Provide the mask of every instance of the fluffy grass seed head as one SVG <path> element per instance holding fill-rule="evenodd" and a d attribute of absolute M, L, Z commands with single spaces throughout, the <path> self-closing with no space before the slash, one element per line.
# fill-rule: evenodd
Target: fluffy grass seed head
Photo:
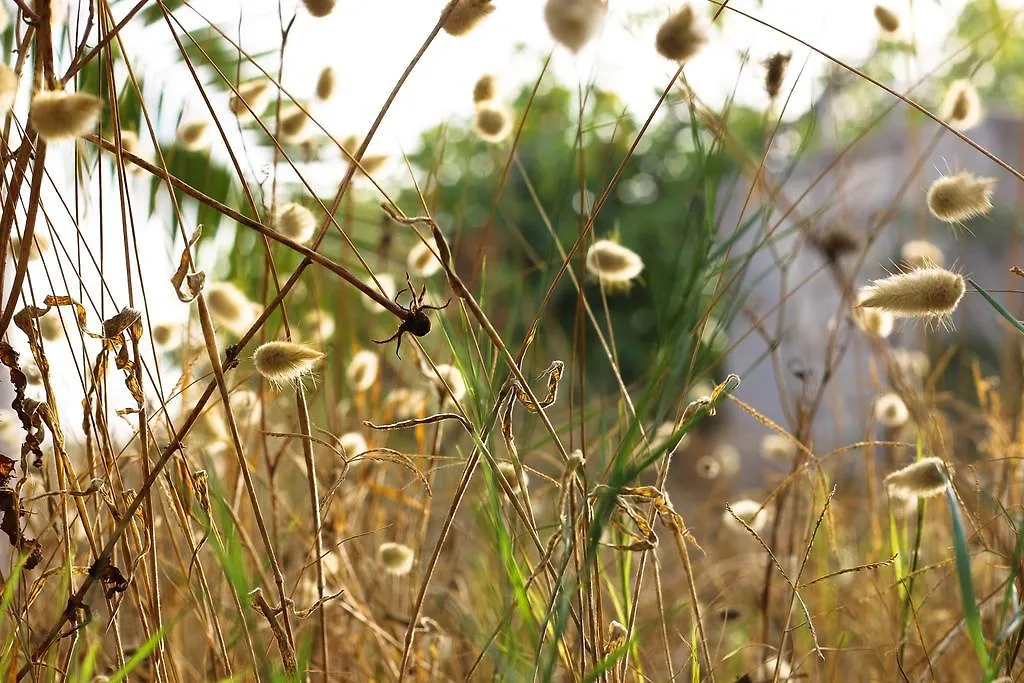
<path fill-rule="evenodd" d="M 393 299 L 398 291 L 397 283 L 395 279 L 392 275 L 386 273 L 376 274 L 376 282 L 370 277 L 364 279 L 364 283 L 375 290 L 379 289 L 388 299 Z M 373 313 L 380 313 L 386 310 L 373 300 L 368 297 L 360 296 L 363 303 L 367 310 Z"/>
<path fill-rule="evenodd" d="M 40 335 L 44 340 L 53 342 L 59 340 L 64 334 L 64 329 L 59 314 L 52 312 L 37 318 Z"/>
<path fill-rule="evenodd" d="M 787 660 L 773 656 L 766 659 L 758 668 L 755 680 L 764 681 L 772 681 L 787 682 L 793 680 L 792 672 L 792 668 Z M 776 679 L 776 669 L 778 669 L 778 676 Z"/>
<path fill-rule="evenodd" d="M 947 470 L 951 470 L 950 466 L 938 457 L 925 457 L 909 465 L 886 476 L 884 481 L 889 491 L 904 498 L 923 497 L 931 497 L 943 493 L 947 487 Z"/>
<path fill-rule="evenodd" d="M 207 305 L 215 322 L 232 331 L 243 331 L 252 319 L 253 305 L 243 292 L 230 282 L 221 282 L 208 285 L 204 290 Z"/>
<path fill-rule="evenodd" d="M 753 500 L 745 499 L 730 504 L 733 515 L 726 509 L 723 513 L 723 521 L 726 527 L 737 532 L 747 533 L 745 528 L 734 518 L 733 514 L 742 520 L 756 532 L 760 534 L 766 527 L 769 520 L 769 512 L 767 508 L 762 509 L 761 504 Z"/>
<path fill-rule="evenodd" d="M 395 576 L 402 576 L 407 574 L 411 571 L 414 561 L 414 551 L 406 545 L 392 542 L 385 542 L 379 546 L 377 555 L 379 564 L 389 574 Z"/>
<path fill-rule="evenodd" d="M 919 382 L 924 380 L 928 375 L 931 369 L 930 359 L 927 354 L 920 350 L 899 347 L 892 349 L 893 359 L 900 372 L 906 379 Z"/>
<path fill-rule="evenodd" d="M 364 349 L 354 354 L 347 368 L 346 377 L 349 385 L 355 392 L 363 392 L 372 387 L 376 381 L 379 373 L 380 361 L 379 355 L 372 351 Z"/>
<path fill-rule="evenodd" d="M 56 90 L 39 92 L 33 97 L 29 118 L 30 122 L 45 142 L 58 142 L 78 137 L 87 133 L 96 126 L 103 106 L 103 100 L 98 97 L 85 93 Z"/>
<path fill-rule="evenodd" d="M 436 365 L 436 375 L 431 371 L 429 375 L 431 380 L 439 390 L 443 392 L 445 398 L 450 397 L 457 402 L 461 401 L 465 396 L 467 388 L 464 378 L 461 372 L 457 367 L 447 364 Z"/>
<path fill-rule="evenodd" d="M 628 287 L 631 282 L 640 275 L 645 265 L 637 253 L 607 238 L 595 242 L 587 251 L 585 262 L 586 267 L 589 272 L 598 277 L 602 284 L 613 287 L 618 286 Z"/>
<path fill-rule="evenodd" d="M 307 312 L 302 318 L 302 324 L 306 329 L 310 331 L 312 337 L 319 341 L 326 340 L 334 334 L 336 327 L 334 319 L 327 313 L 320 309 L 315 309 Z"/>
<path fill-rule="evenodd" d="M 170 350 L 180 345 L 183 328 L 181 324 L 169 322 L 158 323 L 153 325 L 151 330 L 151 334 L 153 341 L 159 349 L 166 350 Z"/>
<path fill-rule="evenodd" d="M 326 66 L 320 73 L 317 80 L 315 90 L 316 98 L 321 101 L 327 101 L 331 99 L 334 93 L 336 86 L 336 77 L 335 70 L 330 66 Z"/>
<path fill-rule="evenodd" d="M 210 142 L 209 129 L 209 123 L 205 121 L 190 121 L 181 123 L 177 131 L 177 141 L 185 150 L 196 151 L 201 150 L 209 146 Z"/>
<path fill-rule="evenodd" d="M 992 207 L 991 200 L 996 182 L 994 178 L 974 176 L 967 171 L 962 171 L 954 175 L 938 177 L 930 186 L 926 196 L 928 207 L 933 216 L 947 223 L 958 224 L 975 217 L 988 214 Z"/>
<path fill-rule="evenodd" d="M 921 318 L 943 318 L 952 314 L 966 291 L 963 275 L 938 267 L 927 267 L 899 273 L 877 280 L 860 292 L 860 307 L 880 309 L 898 317 Z"/>
<path fill-rule="evenodd" d="M 322 18 L 328 16 L 334 9 L 336 4 L 336 0 L 302 0 L 302 2 L 311 16 L 318 18 Z"/>
<path fill-rule="evenodd" d="M 894 329 L 895 319 L 891 313 L 877 308 L 866 308 L 861 306 L 864 296 L 863 291 L 858 297 L 858 305 L 854 307 L 852 313 L 854 321 L 860 329 L 873 336 L 884 339 L 890 336 Z"/>
<path fill-rule="evenodd" d="M 880 4 L 876 4 L 873 9 L 874 17 L 884 36 L 892 36 L 899 32 L 900 24 L 900 18 L 892 9 Z"/>
<path fill-rule="evenodd" d="M 905 243 L 901 249 L 901 257 L 903 262 L 908 266 L 912 268 L 921 268 L 933 266 L 943 267 L 945 262 L 943 253 L 939 247 L 930 241 L 924 240 L 912 240 Z"/>
<path fill-rule="evenodd" d="M 283 140 L 289 143 L 299 143 L 309 138 L 312 132 L 310 128 L 311 118 L 307 112 L 297 107 L 291 107 L 283 112 L 282 110 L 280 121 L 280 135 Z"/>
<path fill-rule="evenodd" d="M 763 458 L 768 461 L 786 465 L 790 465 L 796 454 L 796 446 L 791 440 L 780 434 L 774 432 L 765 435 L 762 439 L 760 451 Z"/>
<path fill-rule="evenodd" d="M 485 74 L 478 79 L 475 84 L 473 90 L 473 102 L 478 105 L 483 103 L 492 101 L 496 97 L 497 84 L 497 80 L 495 76 L 491 74 Z"/>
<path fill-rule="evenodd" d="M 358 432 L 353 431 L 345 433 L 338 437 L 336 445 L 344 454 L 347 459 L 353 458 L 368 451 L 368 444 L 364 436 Z"/>
<path fill-rule="evenodd" d="M 707 35 L 700 23 L 696 12 L 690 4 L 686 4 L 666 19 L 657 31 L 655 43 L 657 51 L 665 58 L 679 62 L 684 62 L 692 58 L 707 42 Z"/>
<path fill-rule="evenodd" d="M 420 390 L 401 387 L 390 391 L 384 398 L 384 405 L 389 414 L 398 420 L 409 419 L 423 416 L 426 412 L 428 399 L 426 394 Z"/>
<path fill-rule="evenodd" d="M 704 455 L 697 460 L 695 464 L 695 469 L 698 476 L 703 479 L 712 480 L 716 479 L 722 474 L 722 467 L 718 460 L 712 455 Z"/>
<path fill-rule="evenodd" d="M 311 373 L 317 362 L 323 358 L 324 354 L 314 349 L 298 343 L 283 341 L 271 341 L 263 344 L 256 349 L 253 357 L 256 369 L 266 379 L 276 385 L 283 385 L 299 381 L 305 376 Z"/>
<path fill-rule="evenodd" d="M 263 79 L 239 85 L 237 89 L 238 94 L 229 99 L 229 109 L 237 118 L 245 119 L 261 115 L 271 100 L 271 84 Z"/>
<path fill-rule="evenodd" d="M 15 100 L 19 83 L 17 75 L 11 68 L 4 64 L 0 64 L 0 113 L 6 113 L 12 108 Z"/>
<path fill-rule="evenodd" d="M 309 209 L 294 201 L 285 205 L 280 209 L 276 223 L 277 230 L 283 235 L 299 243 L 306 243 L 315 233 L 317 225 L 315 217 Z"/>
<path fill-rule="evenodd" d="M 984 112 L 979 95 L 974 85 L 968 80 L 963 79 L 952 82 L 947 91 L 940 106 L 939 117 L 951 126 L 961 131 L 966 131 L 981 122 Z"/>
<path fill-rule="evenodd" d="M 407 265 L 410 271 L 420 277 L 427 278 L 441 270 L 442 265 L 435 254 L 438 250 L 432 238 L 425 241 L 419 241 L 413 246 L 408 255 L 407 260 Z"/>
<path fill-rule="evenodd" d="M 497 463 L 496 467 L 498 474 L 504 478 L 508 483 L 513 493 L 517 494 L 528 485 L 530 479 L 524 470 L 521 479 L 518 475 L 514 463 L 507 461 L 502 461 Z"/>
<path fill-rule="evenodd" d="M 599 31 L 608 9 L 606 0 L 548 0 L 545 6 L 544 17 L 550 33 L 555 41 L 577 54 Z"/>
<path fill-rule="evenodd" d="M 721 474 L 727 477 L 731 477 L 737 474 L 741 465 L 741 455 L 739 450 L 732 444 L 723 442 L 717 445 L 713 451 L 713 457 L 719 462 L 721 469 Z"/>
<path fill-rule="evenodd" d="M 462 36 L 467 34 L 495 10 L 494 4 L 489 0 L 451 0 L 454 6 L 444 24 L 443 29 L 452 36 Z"/>
<path fill-rule="evenodd" d="M 876 420 L 885 427 L 892 428 L 896 428 L 905 424 L 908 420 L 910 416 L 906 405 L 902 398 L 897 394 L 893 392 L 887 392 L 876 399 L 874 407 L 874 415 Z"/>
<path fill-rule="evenodd" d="M 773 99 L 778 95 L 785 77 L 787 69 L 792 57 L 792 53 L 788 52 L 778 52 L 773 54 L 764 61 L 765 72 L 764 87 L 769 98 Z"/>
<path fill-rule="evenodd" d="M 34 234 L 33 238 L 33 242 L 29 252 L 29 261 L 38 261 L 42 259 L 44 255 L 50 253 L 52 249 L 52 243 L 46 232 L 37 230 Z M 21 242 L 21 238 L 17 235 L 12 233 L 11 238 L 11 248 L 16 256 L 20 252 Z"/>
<path fill-rule="evenodd" d="M 473 130 L 481 140 L 492 143 L 499 143 L 507 138 L 512 129 L 512 116 L 507 107 L 488 102 L 477 107 L 473 123 Z"/>

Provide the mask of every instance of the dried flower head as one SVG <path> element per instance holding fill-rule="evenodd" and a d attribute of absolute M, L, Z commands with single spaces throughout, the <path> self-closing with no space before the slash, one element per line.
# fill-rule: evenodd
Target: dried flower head
<path fill-rule="evenodd" d="M 638 277 L 644 268 L 644 264 L 639 255 L 627 248 L 611 240 L 604 239 L 596 241 L 588 250 L 585 261 L 586 269 L 599 278 L 603 285 L 627 285 L 633 280 Z"/>
<path fill-rule="evenodd" d="M 769 461 L 786 465 L 790 465 L 796 454 L 796 446 L 789 438 L 777 433 L 769 433 L 762 438 L 760 451 L 763 458 Z"/>
<path fill-rule="evenodd" d="M 603 649 L 604 652 L 611 652 L 625 645 L 628 637 L 628 629 L 617 620 L 612 620 L 608 625 L 606 630 L 605 641 Z"/>
<path fill-rule="evenodd" d="M 386 273 L 376 274 L 376 283 L 373 278 L 364 278 L 364 283 L 376 290 L 378 289 L 388 298 L 393 300 L 398 291 L 396 280 L 392 275 Z M 370 312 L 377 313 L 383 312 L 386 310 L 373 300 L 368 297 L 361 297 L 364 305 Z"/>
<path fill-rule="evenodd" d="M 964 278 L 959 274 L 937 267 L 929 267 L 896 274 L 876 281 L 861 291 L 860 306 L 886 311 L 897 317 L 942 317 L 950 315 L 955 309 L 965 292 Z"/>
<path fill-rule="evenodd" d="M 946 93 L 939 110 L 939 118 L 961 131 L 965 131 L 977 125 L 983 119 L 984 111 L 977 90 L 971 82 L 966 80 L 957 80 L 952 83 Z"/>
<path fill-rule="evenodd" d="M 38 92 L 33 98 L 30 111 L 29 122 L 45 142 L 59 142 L 84 135 L 96 126 L 103 106 L 103 100 L 90 94 L 77 92 L 68 92 L 60 90 Z"/>
<path fill-rule="evenodd" d="M 597 34 L 601 27 L 608 8 L 606 0 L 548 0 L 545 6 L 544 18 L 552 37 L 572 52 L 577 53 Z"/>
<path fill-rule="evenodd" d="M 306 329 L 310 331 L 312 337 L 320 341 L 330 338 L 334 333 L 336 328 L 334 319 L 326 312 L 320 309 L 314 309 L 307 312 L 302 319 L 302 324 Z"/>
<path fill-rule="evenodd" d="M 935 457 L 926 457 L 888 475 L 884 481 L 890 492 L 902 497 L 931 497 L 943 493 L 948 485 L 948 478 L 952 473 L 952 467 L 939 458 Z"/>
<path fill-rule="evenodd" d="M 374 385 L 379 374 L 380 358 L 378 354 L 372 351 L 364 349 L 354 354 L 348 366 L 346 373 L 347 381 L 352 390 L 358 392 L 366 391 Z"/>
<path fill-rule="evenodd" d="M 207 305 L 214 322 L 236 332 L 244 330 L 252 319 L 253 303 L 234 284 L 226 282 L 208 284 L 204 290 Z"/>
<path fill-rule="evenodd" d="M 299 243 L 304 243 L 311 239 L 315 233 L 317 225 L 315 217 L 309 209 L 294 201 L 283 206 L 279 212 L 276 223 L 277 232 Z"/>
<path fill-rule="evenodd" d="M 991 200 L 996 182 L 994 178 L 974 176 L 966 170 L 951 176 L 941 176 L 933 182 L 927 193 L 927 204 L 933 216 L 947 223 L 959 223 L 975 217 L 987 214 L 992 208 Z"/>
<path fill-rule="evenodd" d="M 475 104 L 480 104 L 491 101 L 495 98 L 496 90 L 496 77 L 490 74 L 487 74 L 480 77 L 475 84 L 473 90 L 473 100 Z"/>
<path fill-rule="evenodd" d="M 765 70 L 765 75 L 764 84 L 765 90 L 769 97 L 773 99 L 778 95 L 785 77 L 786 71 L 793 55 L 789 52 L 777 52 L 768 57 L 763 63 Z"/>
<path fill-rule="evenodd" d="M 923 268 L 932 266 L 936 266 L 940 267 L 944 266 L 944 256 L 940 248 L 930 241 L 924 240 L 912 240 L 905 243 L 901 250 L 901 258 L 906 265 L 912 268 Z"/>
<path fill-rule="evenodd" d="M 318 361 L 324 357 L 323 353 L 301 344 L 283 341 L 271 341 L 263 344 L 256 349 L 253 357 L 256 369 L 265 378 L 274 384 L 281 385 L 298 381 L 311 372 Z"/>
<path fill-rule="evenodd" d="M 734 517 L 738 517 L 756 532 L 761 533 L 766 527 L 769 520 L 769 512 L 767 507 L 763 509 L 760 503 L 752 500 L 744 499 L 730 504 L 732 515 L 727 509 L 723 514 L 723 520 L 727 528 L 740 532 L 746 533 L 744 527 Z"/>
<path fill-rule="evenodd" d="M 905 403 L 899 395 L 893 392 L 888 392 L 876 398 L 874 409 L 874 415 L 876 420 L 885 427 L 893 428 L 900 427 L 908 421 L 910 415 Z"/>
<path fill-rule="evenodd" d="M 497 463 L 497 473 L 507 481 L 513 493 L 517 494 L 529 484 L 529 478 L 524 470 L 521 479 L 518 475 L 514 463 L 507 461 L 502 461 Z"/>
<path fill-rule="evenodd" d="M 177 130 L 177 141 L 184 149 L 194 151 L 200 150 L 208 147 L 210 143 L 209 136 L 209 123 L 204 121 L 192 121 L 182 123 Z"/>
<path fill-rule="evenodd" d="M 353 458 L 368 451 L 369 447 L 365 438 L 361 433 L 352 431 L 345 433 L 338 437 L 336 445 L 344 454 L 347 459 Z"/>
<path fill-rule="evenodd" d="M 311 16 L 321 18 L 328 16 L 334 9 L 336 4 L 336 0 L 302 0 L 302 2 Z"/>
<path fill-rule="evenodd" d="M 407 260 L 407 265 L 410 271 L 419 276 L 424 278 L 429 277 L 441 270 L 442 265 L 436 255 L 438 249 L 434 240 L 431 238 L 426 241 L 419 241 L 413 246 L 408 255 Z"/>
<path fill-rule="evenodd" d="M 495 7 L 490 0 L 452 0 L 453 7 L 444 24 L 443 29 L 452 36 L 462 36 L 468 33 L 494 11 Z"/>
<path fill-rule="evenodd" d="M 326 66 L 320 73 L 317 80 L 315 91 L 317 99 L 321 101 L 327 101 L 331 99 L 334 93 L 336 85 L 336 77 L 335 70 L 330 66 Z"/>
<path fill-rule="evenodd" d="M 696 13 L 691 5 L 686 4 L 666 19 L 657 31 L 655 44 L 658 52 L 664 57 L 674 61 L 683 62 L 692 58 L 707 42 L 707 36 L 704 29 L 700 24 Z"/>
<path fill-rule="evenodd" d="M 445 398 L 450 397 L 457 402 L 461 401 L 466 394 L 467 388 L 464 378 L 461 372 L 457 367 L 447 364 L 436 365 L 436 376 L 433 372 L 429 376 L 431 380 L 441 391 Z"/>
<path fill-rule="evenodd" d="M 414 551 L 406 545 L 392 542 L 385 542 L 379 546 L 377 555 L 378 561 L 383 569 L 389 574 L 396 576 L 401 576 L 407 574 L 411 571 L 414 561 Z"/>
<path fill-rule="evenodd" d="M 900 25 L 900 18 L 894 11 L 885 6 L 880 4 L 876 4 L 873 11 L 875 19 L 883 33 L 890 36 L 895 34 L 899 31 Z"/>
<path fill-rule="evenodd" d="M 895 317 L 887 311 L 876 308 L 866 308 L 861 306 L 865 296 L 863 291 L 858 296 L 858 305 L 853 308 L 852 313 L 854 321 L 858 327 L 867 333 L 882 339 L 887 338 L 893 331 L 895 324 Z"/>
<path fill-rule="evenodd" d="M 0 113 L 6 114 L 13 106 L 17 93 L 19 82 L 16 73 L 9 67 L 5 64 L 0 64 Z"/>
<path fill-rule="evenodd" d="M 272 92 L 269 81 L 258 80 L 239 85 L 237 89 L 237 94 L 230 99 L 229 104 L 230 111 L 241 119 L 245 119 L 260 115 L 265 110 L 271 99 Z"/>
<path fill-rule="evenodd" d="M 512 127 L 512 115 L 506 107 L 490 103 L 483 103 L 476 110 L 473 124 L 473 128 L 478 137 L 486 142 L 497 143 L 502 141 L 510 134 Z"/>

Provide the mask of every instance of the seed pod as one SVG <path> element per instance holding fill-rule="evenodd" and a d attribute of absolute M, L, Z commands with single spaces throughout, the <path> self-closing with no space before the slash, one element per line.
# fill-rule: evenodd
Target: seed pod
<path fill-rule="evenodd" d="M 727 528 L 738 532 L 747 533 L 743 526 L 732 515 L 742 520 L 757 533 L 761 533 L 766 527 L 769 520 L 769 508 L 762 509 L 761 503 L 748 499 L 744 499 L 730 504 L 733 515 L 727 509 L 723 514 L 723 520 Z"/>
<path fill-rule="evenodd" d="M 900 19 L 898 15 L 890 9 L 880 4 L 876 4 L 873 11 L 876 20 L 884 35 L 892 35 L 897 33 L 900 27 Z"/>
<path fill-rule="evenodd" d="M 336 82 L 335 72 L 332 67 L 328 66 L 321 71 L 318 77 L 316 85 L 316 97 L 321 101 L 327 101 L 331 99 L 335 90 Z"/>
<path fill-rule="evenodd" d="M 59 142 L 84 135 L 96 126 L 103 106 L 103 100 L 90 94 L 77 92 L 67 92 L 62 91 L 42 91 L 37 93 L 32 100 L 29 121 L 45 142 Z"/>
<path fill-rule="evenodd" d="M 861 302 L 859 306 L 880 309 L 888 312 L 897 317 L 934 317 L 947 316 L 955 310 L 965 291 L 965 284 L 962 275 L 940 268 L 934 267 L 917 269 L 876 280 L 861 292 Z"/>
<path fill-rule="evenodd" d="M 443 25 L 443 29 L 452 36 L 462 36 L 467 34 L 494 11 L 495 7 L 490 0 L 451 0 L 454 7 Z"/>
<path fill-rule="evenodd" d="M 766 92 L 770 98 L 774 99 L 778 94 L 781 88 L 792 54 L 779 52 L 772 55 L 763 62 L 765 69 L 765 76 L 764 85 Z"/>
<path fill-rule="evenodd" d="M 328 16 L 334 9 L 336 4 L 336 0 L 302 0 L 303 4 L 311 16 L 318 18 L 322 18 Z"/>
<path fill-rule="evenodd" d="M 692 58 L 707 42 L 707 37 L 703 28 L 699 24 L 695 11 L 690 5 L 686 4 L 666 19 L 657 32 L 656 37 L 656 49 L 664 57 L 673 61 L 684 62 Z"/>
<path fill-rule="evenodd" d="M 489 103 L 485 103 L 478 107 L 475 114 L 473 127 L 478 137 L 485 141 L 495 143 L 503 141 L 511 131 L 512 125 L 511 115 L 507 108 Z"/>
<path fill-rule="evenodd" d="M 209 124 L 204 121 L 183 122 L 179 127 L 177 133 L 177 139 L 180 145 L 186 150 L 195 151 L 203 149 L 209 146 Z"/>
<path fill-rule="evenodd" d="M 259 80 L 239 85 L 237 89 L 238 94 L 232 97 L 229 102 L 229 110 L 242 120 L 256 116 L 260 116 L 270 102 L 271 96 L 270 82 L 263 80 Z"/>
<path fill-rule="evenodd" d="M 643 261 L 636 253 L 611 240 L 603 239 L 594 243 L 588 250 L 585 261 L 586 269 L 599 278 L 604 285 L 626 285 L 639 276 L 644 267 Z"/>
<path fill-rule="evenodd" d="M 378 561 L 382 568 L 389 574 L 396 576 L 401 576 L 407 574 L 411 571 L 414 561 L 414 555 L 413 550 L 406 545 L 392 542 L 385 542 L 378 547 Z"/>
<path fill-rule="evenodd" d="M 944 256 L 940 248 L 931 242 L 926 240 L 912 240 L 905 243 L 901 249 L 901 258 L 906 265 L 912 268 L 922 268 L 934 266 L 942 267 L 944 264 Z"/>
<path fill-rule="evenodd" d="M 601 27 L 608 8 L 606 0 L 548 0 L 545 6 L 545 21 L 553 38 L 572 52 L 577 53 L 597 34 Z"/>
<path fill-rule="evenodd" d="M 311 373 L 317 362 L 324 357 L 324 354 L 301 344 L 283 341 L 271 341 L 263 344 L 256 349 L 253 357 L 257 371 L 265 378 L 275 384 L 281 385 L 294 382 Z"/>
<path fill-rule="evenodd" d="M 884 481 L 887 487 L 895 494 L 907 497 L 929 497 L 941 494 L 945 491 L 948 485 L 947 477 L 951 476 L 952 468 L 938 457 L 926 457 L 888 475 Z"/>
<path fill-rule="evenodd" d="M 19 82 L 16 73 L 5 64 L 0 64 L 0 114 L 6 114 L 13 106 L 17 93 Z"/>
<path fill-rule="evenodd" d="M 953 82 L 947 91 L 939 110 L 939 118 L 961 131 L 965 131 L 977 125 L 982 120 L 984 113 L 980 98 L 976 89 L 970 81 L 961 79 Z"/>
<path fill-rule="evenodd" d="M 995 178 L 977 177 L 966 171 L 962 171 L 952 176 L 943 176 L 935 180 L 930 187 L 927 194 L 927 204 L 932 215 L 946 223 L 959 223 L 977 216 L 986 215 L 992 208 L 991 200 L 996 182 Z"/>
<path fill-rule="evenodd" d="M 364 392 L 373 386 L 379 374 L 380 359 L 378 354 L 365 349 L 357 352 L 350 361 L 346 374 L 349 385 L 355 392 Z"/>
<path fill-rule="evenodd" d="M 435 254 L 437 253 L 437 247 L 435 241 L 431 238 L 426 241 L 420 241 L 416 243 L 410 251 L 407 260 L 407 265 L 410 271 L 420 277 L 426 278 L 438 272 L 443 267 Z"/>
<path fill-rule="evenodd" d="M 473 100 L 475 104 L 481 104 L 493 100 L 496 92 L 496 78 L 492 75 L 488 74 L 480 77 L 474 85 L 473 94 Z"/>
<path fill-rule="evenodd" d="M 300 204 L 291 202 L 281 208 L 276 223 L 277 232 L 299 243 L 304 243 L 311 239 L 315 233 L 317 225 L 315 217 L 310 210 Z"/>
<path fill-rule="evenodd" d="M 885 427 L 892 428 L 900 427 L 908 421 L 909 417 L 909 412 L 904 402 L 900 396 L 893 392 L 888 392 L 878 397 L 875 402 L 874 413 L 876 420 Z"/>

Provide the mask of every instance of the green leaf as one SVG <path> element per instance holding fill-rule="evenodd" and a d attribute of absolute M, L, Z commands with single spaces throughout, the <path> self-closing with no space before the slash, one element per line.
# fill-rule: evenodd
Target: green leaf
<path fill-rule="evenodd" d="M 950 483 L 946 490 L 950 512 L 956 568 L 959 582 L 967 632 L 976 652 L 983 671 L 988 671 L 989 658 L 982 631 L 980 613 L 977 605 L 971 572 L 971 565 L 966 534 L 956 498 Z"/>

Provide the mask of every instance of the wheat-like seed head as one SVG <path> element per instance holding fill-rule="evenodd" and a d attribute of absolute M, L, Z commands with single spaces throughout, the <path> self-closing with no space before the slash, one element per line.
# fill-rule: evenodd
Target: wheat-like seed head
<path fill-rule="evenodd" d="M 271 341 L 263 344 L 256 349 L 253 357 L 256 369 L 267 380 L 277 385 L 289 384 L 300 380 L 305 376 L 311 373 L 317 362 L 323 358 L 324 354 L 314 349 L 298 343 L 283 341 Z"/>
<path fill-rule="evenodd" d="M 880 4 L 876 4 L 873 11 L 875 19 L 883 33 L 890 36 L 895 34 L 899 31 L 900 25 L 900 19 L 898 15 L 888 7 Z"/>
<path fill-rule="evenodd" d="M 318 18 L 322 18 L 328 16 L 334 9 L 336 4 L 336 0 L 302 0 L 302 2 L 311 16 Z"/>
<path fill-rule="evenodd" d="M 952 83 L 946 93 L 939 109 L 939 118 L 945 121 L 954 128 L 965 131 L 979 124 L 985 114 L 976 87 L 968 80 L 957 80 Z"/>
<path fill-rule="evenodd" d="M 414 553 L 412 549 L 403 544 L 391 542 L 385 542 L 379 546 L 377 555 L 379 564 L 389 574 L 396 576 L 401 576 L 407 574 L 411 571 L 414 561 Z"/>
<path fill-rule="evenodd" d="M 885 427 L 892 428 L 900 427 L 906 423 L 910 417 L 909 412 L 902 398 L 897 394 L 893 392 L 888 392 L 876 398 L 874 409 L 874 415 L 876 420 Z"/>
<path fill-rule="evenodd" d="M 512 115 L 506 107 L 488 102 L 477 107 L 474 118 L 473 127 L 478 137 L 487 142 L 496 143 L 503 141 L 509 134 L 512 128 Z"/>
<path fill-rule="evenodd" d="M 491 0 L 453 0 L 455 7 L 444 23 L 443 29 L 452 36 L 462 36 L 467 34 L 496 9 Z"/>
<path fill-rule="evenodd" d="M 545 6 L 544 18 L 553 39 L 574 53 L 578 53 L 599 32 L 608 8 L 606 0 L 548 0 Z"/>
<path fill-rule="evenodd" d="M 299 243 L 304 243 L 311 239 L 316 231 L 317 223 L 313 214 L 308 208 L 292 201 L 281 208 L 276 223 L 276 228 L 281 234 Z"/>
<path fill-rule="evenodd" d="M 679 62 L 684 62 L 692 58 L 707 42 L 707 36 L 704 29 L 700 24 L 696 13 L 691 5 L 686 4 L 666 19 L 657 31 L 655 44 L 658 52 L 665 58 Z"/>
<path fill-rule="evenodd" d="M 336 85 L 336 79 L 335 70 L 330 66 L 323 68 L 318 77 L 315 89 L 317 99 L 321 101 L 327 101 L 331 99 L 334 93 Z"/>
<path fill-rule="evenodd" d="M 952 467 L 939 458 L 935 457 L 926 457 L 888 475 L 884 481 L 891 492 L 904 497 L 931 497 L 943 493 L 948 485 L 947 472 L 951 475 Z"/>
<path fill-rule="evenodd" d="M 773 99 L 777 96 L 781 88 L 792 54 L 788 52 L 779 52 L 773 54 L 763 62 L 765 69 L 765 77 L 764 84 L 765 90 L 769 97 Z"/>
<path fill-rule="evenodd" d="M 354 354 L 347 368 L 346 375 L 349 385 L 355 392 L 363 392 L 372 387 L 376 381 L 379 373 L 380 359 L 379 355 L 372 351 L 364 349 Z"/>
<path fill-rule="evenodd" d="M 974 176 L 966 170 L 951 176 L 943 176 L 935 180 L 929 188 L 926 198 L 929 209 L 933 216 L 945 222 L 957 224 L 972 218 L 987 214 L 992 208 L 991 199 L 994 191 L 996 180 L 992 178 Z"/>
<path fill-rule="evenodd" d="M 897 317 L 947 317 L 955 310 L 965 291 L 965 282 L 962 275 L 937 267 L 915 269 L 899 273 L 877 280 L 860 292 L 860 307 L 881 309 Z"/>
<path fill-rule="evenodd" d="M 57 90 L 37 92 L 32 101 L 29 121 L 45 142 L 58 142 L 78 137 L 87 133 L 96 126 L 103 106 L 103 100 L 95 96 L 85 93 Z"/>

